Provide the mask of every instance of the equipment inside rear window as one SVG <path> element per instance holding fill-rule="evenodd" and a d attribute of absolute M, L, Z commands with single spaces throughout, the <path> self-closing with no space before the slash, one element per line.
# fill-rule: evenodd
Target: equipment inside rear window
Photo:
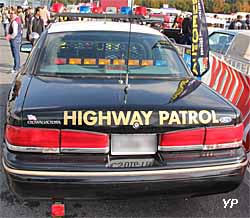
<path fill-rule="evenodd" d="M 38 72 L 42 74 L 123 74 L 130 73 L 128 74 L 143 75 L 162 75 L 185 76 L 187 75 L 186 70 L 177 53 L 164 37 L 156 35 L 137 33 L 132 33 L 124 32 L 100 32 L 96 31 L 86 32 L 70 32 L 49 34 L 47 40 L 41 59 Z"/>

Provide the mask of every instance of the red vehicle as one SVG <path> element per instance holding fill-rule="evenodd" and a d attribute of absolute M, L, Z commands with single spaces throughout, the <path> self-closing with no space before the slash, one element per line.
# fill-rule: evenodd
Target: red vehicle
<path fill-rule="evenodd" d="M 63 12 L 64 8 L 65 7 L 63 3 L 54 3 L 51 8 L 51 11 L 57 13 Z"/>
<path fill-rule="evenodd" d="M 140 7 L 136 7 L 135 12 L 136 15 L 141 15 L 146 16 L 147 14 L 147 8 L 146 7 L 138 6 Z"/>
<path fill-rule="evenodd" d="M 168 15 L 158 14 L 151 14 L 150 17 L 152 18 L 156 18 L 163 19 L 164 20 L 163 29 L 167 29 L 171 28 L 170 18 L 172 18 Z"/>
<path fill-rule="evenodd" d="M 100 4 L 104 11 L 106 11 L 106 8 L 111 7 L 117 7 L 115 8 L 119 9 L 124 6 L 129 6 L 129 2 L 131 1 L 127 0 L 100 0 Z"/>
<path fill-rule="evenodd" d="M 103 8 L 101 7 L 93 7 L 92 9 L 92 13 L 95 14 L 102 14 L 103 12 Z"/>

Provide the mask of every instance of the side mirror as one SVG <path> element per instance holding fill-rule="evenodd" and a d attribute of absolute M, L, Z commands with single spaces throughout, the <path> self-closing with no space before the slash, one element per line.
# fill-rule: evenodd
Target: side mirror
<path fill-rule="evenodd" d="M 24 53 L 30 53 L 33 47 L 32 43 L 25 43 L 21 44 L 21 46 L 20 51 Z"/>

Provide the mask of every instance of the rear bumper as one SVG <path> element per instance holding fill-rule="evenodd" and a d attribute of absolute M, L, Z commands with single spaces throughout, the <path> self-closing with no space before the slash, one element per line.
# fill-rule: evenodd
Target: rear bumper
<path fill-rule="evenodd" d="M 246 158 L 233 164 L 228 164 L 216 166 L 188 168 L 184 169 L 151 170 L 135 171 L 90 172 L 54 171 L 39 171 L 15 169 L 8 166 L 3 159 L 3 166 L 7 176 L 9 186 L 12 191 L 21 197 L 27 199 L 41 199 L 56 198 L 73 199 L 77 198 L 90 199 L 108 199 L 127 198 L 132 196 L 151 195 L 178 196 L 189 197 L 228 192 L 238 187 L 243 179 L 247 163 Z"/>

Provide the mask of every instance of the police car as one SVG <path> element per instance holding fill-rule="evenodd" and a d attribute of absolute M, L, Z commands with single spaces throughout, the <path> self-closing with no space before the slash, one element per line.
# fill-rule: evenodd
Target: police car
<path fill-rule="evenodd" d="M 67 198 L 94 198 L 109 199 L 136 196 L 142 194 L 172 196 L 180 195 L 188 197 L 217 193 L 228 192 L 239 186 L 243 178 L 247 163 L 245 151 L 242 145 L 243 129 L 241 114 L 238 109 L 204 84 L 193 77 L 169 39 L 156 30 L 138 24 L 101 21 L 89 22 L 73 21 L 52 24 L 41 36 L 32 50 L 26 63 L 18 74 L 10 91 L 6 110 L 7 116 L 4 140 L 2 161 L 10 189 L 23 198 L 52 198 L 56 199 Z M 21 51 L 30 52 L 31 44 L 22 44 Z"/>

